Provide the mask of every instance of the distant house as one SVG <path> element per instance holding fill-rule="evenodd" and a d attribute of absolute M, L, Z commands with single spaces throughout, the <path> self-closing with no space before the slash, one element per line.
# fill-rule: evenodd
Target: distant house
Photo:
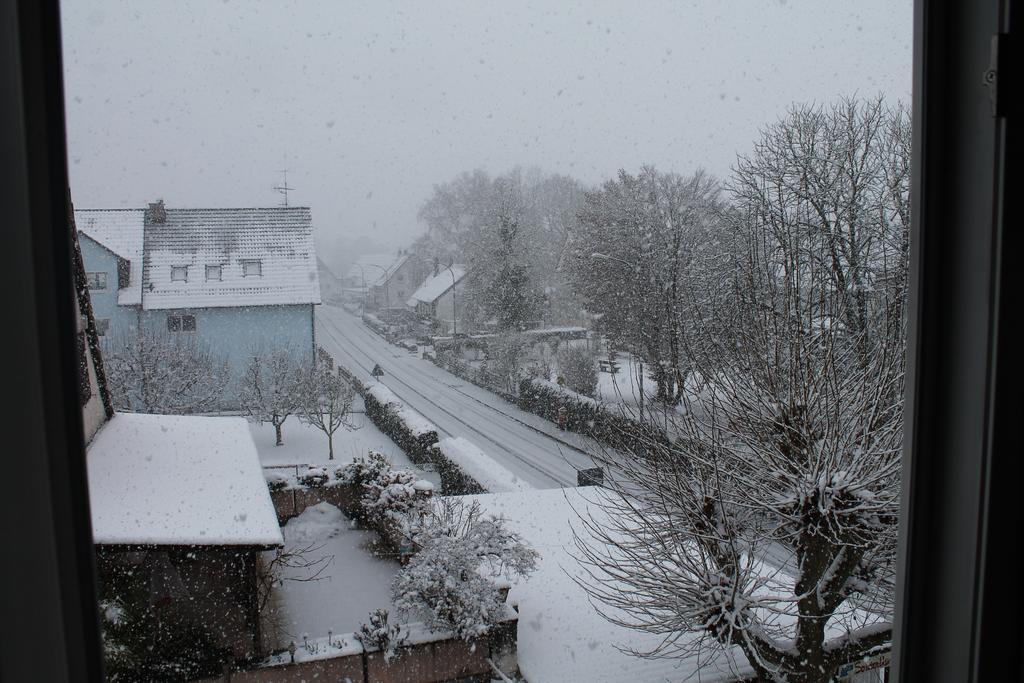
<path fill-rule="evenodd" d="M 369 307 L 380 309 L 404 309 L 406 300 L 422 279 L 426 270 L 425 265 L 406 251 L 401 250 L 394 254 L 370 254 L 361 256 L 352 266 L 344 279 L 344 284 L 347 290 L 355 294 L 354 299 L 364 303 Z"/>
<path fill-rule="evenodd" d="M 464 265 L 455 264 L 448 268 L 441 268 L 434 274 L 426 278 L 407 300 L 406 305 L 414 309 L 419 318 L 430 319 L 439 330 L 447 332 L 458 332 L 458 321 L 462 316 L 465 308 L 464 297 L 462 297 L 463 283 L 467 270 Z"/>
<path fill-rule="evenodd" d="M 212 353 L 227 359 L 235 380 L 240 377 L 254 353 L 269 349 L 288 349 L 301 358 L 311 358 L 314 350 L 314 306 L 322 302 L 309 208 L 297 207 L 218 209 L 169 209 L 160 201 L 143 210 L 76 210 L 75 214 L 98 333 L 114 343 L 140 330 L 177 335 L 190 335 L 207 345 Z M 225 393 L 225 408 L 237 403 L 237 395 L 232 387 Z"/>

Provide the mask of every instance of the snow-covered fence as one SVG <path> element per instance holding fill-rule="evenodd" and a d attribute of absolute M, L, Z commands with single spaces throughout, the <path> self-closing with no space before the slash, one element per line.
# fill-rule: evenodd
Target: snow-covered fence
<path fill-rule="evenodd" d="M 329 475 L 321 485 L 308 486 L 299 481 L 307 471 L 299 472 L 300 468 L 291 466 L 286 468 L 270 466 L 264 468 L 264 475 L 266 479 L 279 524 L 284 524 L 292 518 L 302 513 L 307 508 L 325 502 L 334 505 L 351 516 L 359 504 L 361 492 L 354 487 L 348 486 Z"/>
<path fill-rule="evenodd" d="M 506 618 L 484 635 L 467 641 L 448 633 L 433 632 L 416 623 L 407 624 L 409 635 L 404 644 L 398 646 L 396 656 L 389 659 L 376 649 L 362 645 L 353 634 L 333 635 L 327 638 L 307 639 L 296 646 L 294 656 L 286 650 L 277 653 L 245 670 L 231 672 L 220 678 L 206 679 L 205 683 L 219 681 L 235 683 L 274 683 L 311 680 L 364 682 L 468 680 L 491 680 L 495 675 L 495 666 L 507 677 L 518 676 L 517 653 L 517 613 L 508 607 Z"/>

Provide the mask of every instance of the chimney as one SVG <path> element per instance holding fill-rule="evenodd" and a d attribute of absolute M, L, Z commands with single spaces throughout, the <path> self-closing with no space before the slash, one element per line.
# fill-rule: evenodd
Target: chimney
<path fill-rule="evenodd" d="M 158 199 L 156 203 L 150 203 L 147 213 L 148 213 L 149 222 L 156 224 L 162 224 L 166 222 L 166 211 L 163 199 Z"/>

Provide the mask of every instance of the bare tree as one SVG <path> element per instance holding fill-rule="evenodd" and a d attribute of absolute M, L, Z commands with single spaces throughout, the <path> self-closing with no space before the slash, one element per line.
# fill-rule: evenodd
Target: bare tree
<path fill-rule="evenodd" d="M 278 548 L 271 552 L 262 553 L 257 563 L 256 576 L 256 598 L 257 610 L 261 623 L 265 630 L 279 630 L 282 625 L 278 616 L 270 608 L 270 601 L 275 589 L 283 586 L 285 582 L 312 582 L 331 577 L 322 575 L 333 560 L 335 556 L 319 554 L 323 544 L 310 543 L 300 546 L 287 546 Z"/>
<path fill-rule="evenodd" d="M 350 383 L 340 375 L 340 371 L 336 372 L 333 358 L 324 348 L 318 346 L 314 362 L 305 370 L 303 379 L 304 385 L 301 389 L 300 420 L 324 432 L 327 437 L 329 449 L 329 459 L 334 459 L 333 436 L 342 426 L 349 432 L 359 428 L 348 420 L 354 398 L 354 391 Z"/>
<path fill-rule="evenodd" d="M 184 414 L 208 412 L 218 408 L 229 374 L 226 360 L 212 353 L 208 347 L 190 336 L 174 335 L 143 330 L 121 336 L 112 344 L 104 346 L 104 360 L 112 398 L 117 409 L 166 414 Z"/>
<path fill-rule="evenodd" d="M 886 130 L 901 132 L 907 112 L 875 103 L 845 102 L 831 109 L 799 108 L 767 131 L 752 156 L 739 162 L 734 180 L 735 218 L 730 296 L 696 297 L 689 353 L 703 382 L 684 391 L 671 446 L 645 444 L 627 459 L 602 504 L 611 515 L 586 515 L 576 541 L 589 576 L 581 584 L 606 607 L 606 616 L 621 625 L 662 635 L 661 645 L 638 655 L 707 657 L 739 649 L 761 679 L 807 683 L 831 680 L 840 665 L 888 648 L 891 639 L 892 587 L 898 517 L 905 341 L 904 302 L 906 223 L 905 186 L 896 181 L 906 160 L 886 142 Z"/>
<path fill-rule="evenodd" d="M 241 402 L 244 410 L 257 422 L 270 422 L 275 428 L 276 442 L 277 446 L 283 445 L 282 426 L 289 416 L 301 410 L 303 393 L 301 368 L 294 355 L 286 350 L 276 350 L 269 353 L 255 353 L 252 358 L 241 380 Z"/>

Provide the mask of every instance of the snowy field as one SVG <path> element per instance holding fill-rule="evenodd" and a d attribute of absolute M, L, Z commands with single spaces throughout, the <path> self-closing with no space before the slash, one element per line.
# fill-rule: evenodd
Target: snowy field
<path fill-rule="evenodd" d="M 304 424 L 296 416 L 290 416 L 283 425 L 283 445 L 275 446 L 275 429 L 270 423 L 258 424 L 250 422 L 249 427 L 263 466 L 277 466 L 319 464 L 338 465 L 351 461 L 355 456 L 365 457 L 371 449 L 384 454 L 395 468 L 411 469 L 421 476 L 439 487 L 440 479 L 436 472 L 426 471 L 412 463 L 404 453 L 392 440 L 377 429 L 365 414 L 361 397 L 356 396 L 352 411 L 359 411 L 350 415 L 350 422 L 359 428 L 351 432 L 342 427 L 334 435 L 334 460 L 329 460 L 327 437 L 323 432 L 312 426 Z"/>
<path fill-rule="evenodd" d="M 287 548 L 314 548 L 306 553 L 306 559 L 312 561 L 324 558 L 323 570 L 315 581 L 285 580 L 282 586 L 275 588 L 268 609 L 275 647 L 286 647 L 292 639 L 301 647 L 303 634 L 307 634 L 310 639 L 326 637 L 329 630 L 335 635 L 353 632 L 365 621 L 370 611 L 381 608 L 394 612 L 391 602 L 390 584 L 400 567 L 397 561 L 377 557 L 372 553 L 376 532 L 352 528 L 351 521 L 335 507 L 327 503 L 321 503 L 308 509 L 288 522 L 282 529 Z M 285 578 L 301 578 L 311 576 L 309 569 L 285 569 Z M 266 560 L 273 559 L 273 552 L 265 553 Z"/>

